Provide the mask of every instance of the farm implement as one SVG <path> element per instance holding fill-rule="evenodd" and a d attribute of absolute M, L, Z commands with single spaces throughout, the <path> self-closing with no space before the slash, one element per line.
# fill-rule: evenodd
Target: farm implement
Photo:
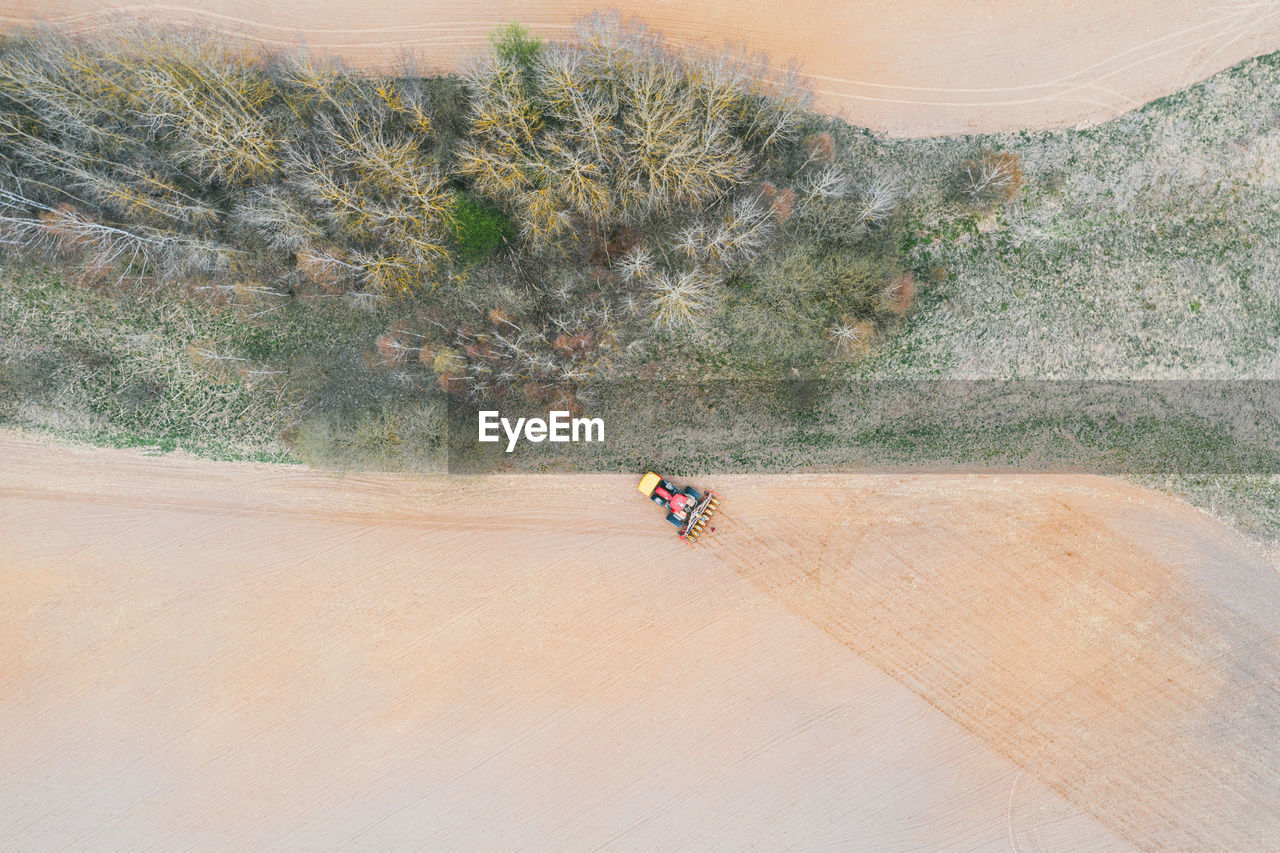
<path fill-rule="evenodd" d="M 649 471 L 641 479 L 638 486 L 639 491 L 652 501 L 668 511 L 666 520 L 678 529 L 679 538 L 692 547 L 701 537 L 716 530 L 708 523 L 718 508 L 720 497 L 712 491 L 701 492 L 690 486 L 681 489 L 657 473 Z"/>

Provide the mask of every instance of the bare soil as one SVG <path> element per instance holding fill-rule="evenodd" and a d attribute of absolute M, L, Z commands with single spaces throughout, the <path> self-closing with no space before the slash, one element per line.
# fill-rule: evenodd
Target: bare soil
<path fill-rule="evenodd" d="M 730 41 L 767 54 L 779 66 L 795 60 L 812 79 L 820 108 L 893 135 L 918 136 L 1096 123 L 1183 88 L 1245 58 L 1280 48 L 1280 7 L 1272 3 L 1206 3 L 1199 0 L 1088 0 L 1057 4 L 1002 0 L 957 3 L 940 0 L 801 0 L 785 3 L 751 0 L 676 0 L 659 4 L 623 0 L 609 5 L 626 15 L 636 15 L 677 43 L 714 46 Z M 392 67 L 405 51 L 414 51 L 428 68 L 452 68 L 483 50 L 488 32 L 515 18 L 546 37 L 565 37 L 574 22 L 598 4 L 557 0 L 482 0 L 466 3 L 375 0 L 346 4 L 315 0 L 263 3 L 252 0 L 204 0 L 181 4 L 128 0 L 9 0 L 0 16 L 0 26 L 43 21 L 87 33 L 111 29 L 113 13 L 124 12 L 160 22 L 197 23 L 256 39 L 274 48 L 303 44 L 372 67 Z"/>
<path fill-rule="evenodd" d="M 626 849 L 827 847 L 878 851 L 977 850 L 1277 849 L 1280 836 L 1280 579 L 1237 535 L 1180 502 L 1100 477 L 841 475 L 713 478 L 725 510 L 707 547 L 685 548 L 626 475 L 408 479 L 59 447 L 0 437 L 0 849 Z"/>

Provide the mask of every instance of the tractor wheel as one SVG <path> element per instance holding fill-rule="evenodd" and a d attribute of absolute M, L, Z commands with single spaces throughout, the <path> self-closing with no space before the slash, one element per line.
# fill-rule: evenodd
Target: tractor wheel
<path fill-rule="evenodd" d="M 674 513 L 667 513 L 666 520 L 678 528 L 683 526 L 683 521 L 677 517 Z"/>
<path fill-rule="evenodd" d="M 701 500 L 703 494 L 691 486 L 683 490 L 684 494 L 691 496 L 695 502 Z"/>

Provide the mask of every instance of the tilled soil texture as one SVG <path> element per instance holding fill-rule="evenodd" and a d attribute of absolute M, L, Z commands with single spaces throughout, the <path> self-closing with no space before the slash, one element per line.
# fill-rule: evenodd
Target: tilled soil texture
<path fill-rule="evenodd" d="M 1145 0 L 1120 4 L 1097 0 L 1055 5 L 1006 0 L 960 3 L 920 0 L 862 2 L 733 0 L 687 0 L 658 4 L 625 1 L 608 5 L 625 16 L 637 16 L 676 43 L 717 48 L 726 42 L 767 54 L 778 67 L 794 61 L 810 76 L 819 108 L 892 135 L 924 136 L 1096 123 L 1183 88 L 1245 58 L 1280 48 L 1280 7 L 1267 3 L 1205 3 L 1194 0 Z M 0 26 L 43 22 L 86 34 L 110 30 L 121 11 L 157 23 L 194 23 L 256 40 L 274 49 L 303 45 L 369 67 L 393 68 L 407 50 L 416 54 L 425 68 L 452 69 L 484 50 L 488 32 L 516 19 L 543 37 L 567 37 L 575 20 L 599 8 L 591 3 L 493 0 L 465 4 L 384 0 L 342 4 L 311 0 L 266 4 L 244 0 L 207 0 L 186 4 L 113 0 L 11 0 L 0 15 Z"/>
<path fill-rule="evenodd" d="M 149 457 L 133 452 L 57 448 L 8 437 L 0 443 L 0 839 L 4 849 L 325 847 L 507 849 L 833 846 L 860 850 L 1275 849 L 1280 842 L 1280 579 L 1236 536 L 1180 502 L 1106 479 L 1074 476 L 883 475 L 719 477 L 706 481 L 725 496 L 714 534 L 697 550 L 683 546 L 626 474 L 429 479 L 323 474 L 298 468 Z"/>

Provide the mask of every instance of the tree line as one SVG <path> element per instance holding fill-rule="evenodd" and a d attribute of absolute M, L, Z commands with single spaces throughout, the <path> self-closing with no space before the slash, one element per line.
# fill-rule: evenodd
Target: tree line
<path fill-rule="evenodd" d="M 660 361 L 670 342 L 711 348 L 731 309 L 805 318 L 834 354 L 847 353 L 908 306 L 913 287 L 876 233 L 890 224 L 907 189 L 889 175 L 849 168 L 830 134 L 815 129 L 801 78 L 741 52 L 679 50 L 640 25 L 605 15 L 585 19 L 570 40 L 547 44 L 515 25 L 495 33 L 491 52 L 455 77 L 424 76 L 408 66 L 393 75 L 367 75 L 300 52 L 273 54 L 196 31 L 126 28 L 108 39 L 73 39 L 51 30 L 22 32 L 0 42 L 0 245 L 76 263 L 105 280 L 218 283 L 225 289 L 403 302 L 405 316 L 374 344 L 377 356 L 390 366 L 422 365 L 448 390 L 490 400 L 517 391 L 536 403 L 572 395 L 575 384 L 620 362 Z M 973 195 L 1000 195 L 1018 163 L 991 155 L 968 164 Z M 810 258 L 802 272 L 776 258 Z"/>

